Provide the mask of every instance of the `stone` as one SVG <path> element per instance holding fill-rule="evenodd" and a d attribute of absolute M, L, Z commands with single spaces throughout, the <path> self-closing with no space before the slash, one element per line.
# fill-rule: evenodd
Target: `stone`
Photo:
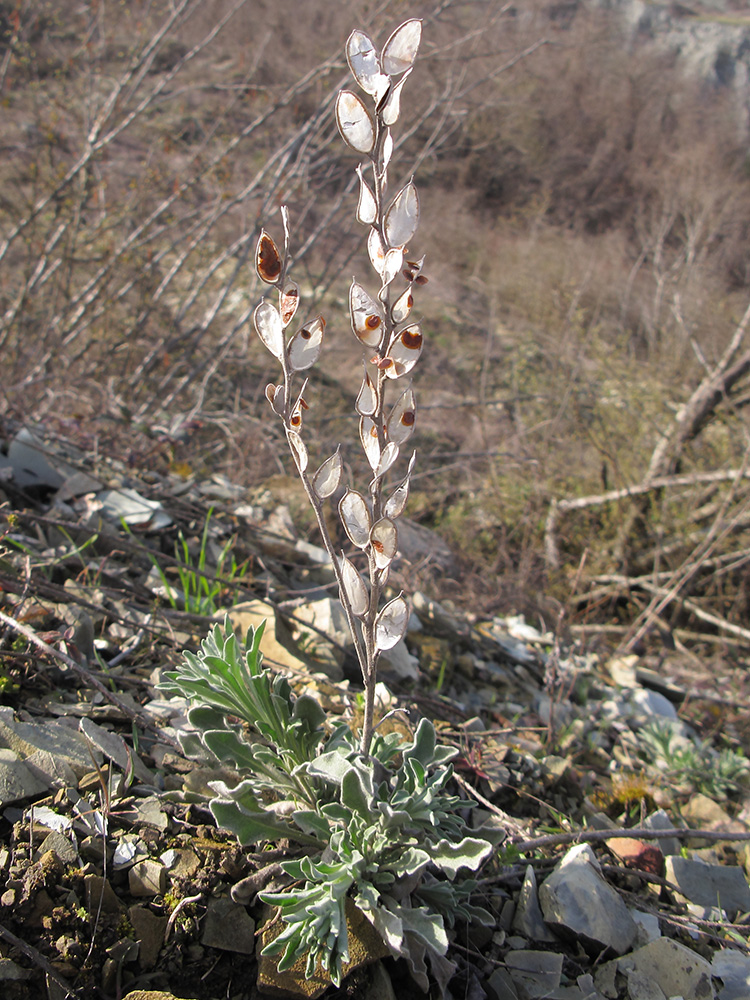
<path fill-rule="evenodd" d="M 41 844 L 40 853 L 43 854 L 49 851 L 53 851 L 60 861 L 66 864 L 78 864 L 79 860 L 77 848 L 71 840 L 63 834 L 56 831 L 52 831 Z"/>
<path fill-rule="evenodd" d="M 0 982 L 5 981 L 18 981 L 30 978 L 33 974 L 32 970 L 28 970 L 24 969 L 8 958 L 0 957 Z"/>
<path fill-rule="evenodd" d="M 125 910 L 124 904 L 120 900 L 107 879 L 94 874 L 87 874 L 84 879 L 86 908 L 89 914 L 95 915 L 101 906 L 101 910 L 106 913 L 116 914 Z"/>
<path fill-rule="evenodd" d="M 681 810 L 683 818 L 691 828 L 736 833 L 748 833 L 748 826 L 744 823 L 731 817 L 721 805 L 703 793 L 697 793 L 691 797 Z"/>
<path fill-rule="evenodd" d="M 630 703 L 638 713 L 653 717 L 678 721 L 677 712 L 672 702 L 662 694 L 653 690 L 638 687 L 630 692 Z"/>
<path fill-rule="evenodd" d="M 614 837 L 606 841 L 607 846 L 615 856 L 619 860 L 626 866 L 661 876 L 664 868 L 664 859 L 661 849 L 657 846 L 634 838 Z"/>
<path fill-rule="evenodd" d="M 658 830 L 664 830 L 673 829 L 680 826 L 684 826 L 683 822 L 675 822 L 664 809 L 658 809 L 649 815 L 644 821 L 643 826 L 648 829 Z M 679 854 L 681 847 L 681 841 L 676 837 L 665 838 L 656 839 L 657 844 L 664 855 Z"/>
<path fill-rule="evenodd" d="M 539 903 L 537 883 L 533 866 L 528 865 L 517 903 L 515 912 L 511 926 L 513 930 L 524 935 L 532 941 L 552 943 L 558 940 L 544 921 Z"/>
<path fill-rule="evenodd" d="M 661 931 L 658 917 L 654 914 L 630 909 L 630 913 L 637 927 L 636 936 L 634 943 L 637 946 L 642 946 L 660 937 Z"/>
<path fill-rule="evenodd" d="M 209 900 L 206 914 L 204 918 L 201 939 L 202 945 L 232 952 L 251 955 L 255 953 L 255 923 L 244 906 L 234 903 L 231 899 L 223 897 Z"/>
<path fill-rule="evenodd" d="M 62 761 L 70 767 L 77 777 L 81 777 L 91 770 L 92 759 L 99 764 L 102 754 L 92 749 L 90 744 L 83 735 L 67 726 L 57 722 L 49 722 L 38 724 L 17 721 L 11 708 L 3 706 L 0 710 L 0 745 L 12 750 L 23 759 L 27 758 L 39 751 L 45 751 L 58 761 Z"/>
<path fill-rule="evenodd" d="M 280 921 L 272 925 L 268 921 L 262 931 L 258 959 L 258 990 L 272 997 L 298 996 L 314 1000 L 325 992 L 331 985 L 330 976 L 318 966 L 310 980 L 305 977 L 306 956 L 302 956 L 288 969 L 280 973 L 277 968 L 277 956 L 264 956 L 261 951 L 280 934 L 284 926 Z M 389 953 L 381 937 L 350 898 L 346 899 L 348 942 L 350 961 L 342 966 L 343 977 L 362 966 L 386 957 Z M 267 907 L 266 918 L 272 913 Z"/>
<path fill-rule="evenodd" d="M 506 966 L 514 983 L 523 987 L 530 998 L 541 998 L 550 996 L 560 985 L 563 963 L 563 955 L 558 953 L 529 950 L 511 951 L 506 952 L 505 960 Z"/>
<path fill-rule="evenodd" d="M 120 735 L 101 726 L 84 717 L 79 720 L 79 730 L 91 743 L 99 751 L 112 761 L 124 772 L 132 765 L 135 776 L 140 781 L 150 782 L 154 779 L 152 774 L 140 759 L 127 745 Z"/>
<path fill-rule="evenodd" d="M 636 926 L 622 899 L 603 877 L 594 853 L 586 843 L 570 849 L 540 887 L 539 897 L 544 920 L 555 930 L 565 935 L 580 938 L 584 947 L 598 951 L 610 949 L 619 955 L 630 949 L 636 935 Z"/>
<path fill-rule="evenodd" d="M 165 930 L 168 922 L 167 917 L 155 914 L 145 906 L 137 904 L 130 907 L 128 911 L 129 920 L 135 932 L 135 936 L 139 946 L 139 963 L 142 970 L 149 970 L 155 966 L 164 941 Z"/>
<path fill-rule="evenodd" d="M 128 872 L 129 887 L 132 895 L 145 897 L 149 896 L 162 895 L 166 888 L 166 869 L 162 864 L 152 859 L 147 859 L 135 864 Z"/>
<path fill-rule="evenodd" d="M 712 973 L 711 965 L 707 961 L 687 947 L 669 938 L 663 937 L 637 950 L 618 962 L 619 969 L 627 974 L 636 971 L 652 979 L 669 999 L 680 996 L 694 1000 L 713 1000 L 715 995 L 711 979 Z"/>
<path fill-rule="evenodd" d="M 750 911 L 750 887 L 741 867 L 708 864 L 700 860 L 685 859 L 678 854 L 665 858 L 665 878 L 675 885 L 683 897 L 691 902 L 704 907 L 717 907 L 730 914 Z"/>
<path fill-rule="evenodd" d="M 281 641 L 283 629 L 277 622 L 275 610 L 271 604 L 257 599 L 238 604 L 217 616 L 222 622 L 225 612 L 229 617 L 230 623 L 243 640 L 250 626 L 257 628 L 265 619 L 266 623 L 262 641 L 263 656 L 271 665 L 283 667 L 305 674 L 309 673 L 308 664 L 296 655 Z"/>
<path fill-rule="evenodd" d="M 663 990 L 653 979 L 641 972 L 635 970 L 627 975 L 627 988 L 629 1000 L 667 1000 Z"/>
<path fill-rule="evenodd" d="M 49 791 L 50 785 L 28 767 L 13 750 L 2 748 L 0 752 L 0 808 L 28 798 L 37 797 Z"/>
<path fill-rule="evenodd" d="M 722 984 L 718 992 L 718 1000 L 746 1000 L 750 995 L 750 956 L 740 952 L 728 949 L 714 953 L 712 964 L 712 974 L 715 979 L 719 979 Z"/>
<path fill-rule="evenodd" d="M 130 992 L 124 996 L 123 1000 L 182 1000 L 182 998 L 177 997 L 172 993 L 167 991 L 151 990 L 144 990 L 138 989 Z"/>
<path fill-rule="evenodd" d="M 521 995 L 519 991 L 519 987 L 515 984 L 509 973 L 505 969 L 497 968 L 492 973 L 485 984 L 489 1000 L 521 1000 Z"/>

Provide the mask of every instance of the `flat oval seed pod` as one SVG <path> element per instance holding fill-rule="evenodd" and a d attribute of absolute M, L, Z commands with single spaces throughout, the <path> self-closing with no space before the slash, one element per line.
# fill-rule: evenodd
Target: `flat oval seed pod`
<path fill-rule="evenodd" d="M 400 113 L 400 102 L 403 85 L 413 70 L 409 69 L 403 76 L 399 82 L 393 86 L 385 102 L 381 111 L 382 119 L 386 126 L 392 126 L 398 120 Z"/>
<path fill-rule="evenodd" d="M 400 595 L 383 607 L 375 620 L 375 642 L 377 649 L 382 650 L 390 649 L 398 643 L 404 635 L 408 624 L 409 614 L 408 606 L 404 598 Z"/>
<path fill-rule="evenodd" d="M 287 436 L 290 446 L 292 452 L 300 472 L 305 472 L 308 462 L 308 455 L 307 450 L 299 434 L 295 431 L 291 430 L 287 430 Z"/>
<path fill-rule="evenodd" d="M 389 566 L 396 554 L 398 546 L 396 525 L 388 517 L 380 519 L 373 527 L 370 536 L 370 544 L 372 548 L 377 569 L 381 570 Z"/>
<path fill-rule="evenodd" d="M 360 437 L 363 449 L 370 465 L 373 470 L 377 468 L 381 455 L 381 451 L 376 426 L 370 417 L 362 416 L 360 422 Z"/>
<path fill-rule="evenodd" d="M 390 130 L 386 130 L 386 134 L 383 141 L 382 150 L 382 161 L 384 170 L 383 177 L 383 187 L 387 187 L 387 180 L 385 172 L 389 164 L 392 157 L 394 146 L 393 139 Z"/>
<path fill-rule="evenodd" d="M 262 229 L 256 249 L 256 269 L 259 276 L 265 283 L 275 284 L 279 278 L 282 270 L 282 260 L 276 244 L 265 229 Z"/>
<path fill-rule="evenodd" d="M 355 405 L 356 412 L 363 416 L 372 416 L 375 412 L 377 408 L 377 397 L 375 387 L 372 381 L 366 372 Z"/>
<path fill-rule="evenodd" d="M 381 62 L 384 73 L 393 76 L 406 72 L 414 63 L 421 39 L 421 19 L 412 19 L 405 22 L 394 31 L 387 41 L 382 52 Z"/>
<path fill-rule="evenodd" d="M 405 508 L 408 499 L 410 478 L 415 463 L 416 455 L 415 451 L 410 458 L 407 474 L 404 479 L 394 491 L 389 498 L 384 507 L 384 515 L 394 520 L 399 517 Z"/>
<path fill-rule="evenodd" d="M 382 73 L 376 50 L 369 36 L 360 30 L 354 30 L 349 37 L 346 46 L 346 56 L 352 74 L 359 85 L 365 92 L 377 99 L 388 89 L 390 82 L 388 76 Z"/>
<path fill-rule="evenodd" d="M 386 212 L 384 227 L 386 239 L 390 247 L 404 247 L 413 237 L 418 227 L 419 221 L 419 201 L 417 189 L 411 180 L 396 196 Z"/>
<path fill-rule="evenodd" d="M 354 490 L 348 489 L 339 504 L 339 512 L 343 526 L 349 538 L 355 546 L 364 549 L 369 543 L 371 524 L 371 517 L 367 503 L 362 495 Z"/>
<path fill-rule="evenodd" d="M 288 348 L 288 358 L 291 368 L 296 371 L 302 371 L 312 366 L 318 359 L 321 348 L 325 323 L 322 317 L 319 317 L 311 323 L 301 328 L 290 340 Z"/>
<path fill-rule="evenodd" d="M 282 321 L 278 310 L 270 303 L 263 299 L 254 311 L 253 319 L 256 330 L 260 338 L 269 351 L 279 360 L 283 357 L 284 349 L 284 339 Z"/>
<path fill-rule="evenodd" d="M 283 384 L 277 387 L 274 393 L 272 404 L 273 408 L 279 416 L 283 416 L 284 412 L 284 399 L 285 395 L 284 386 Z"/>
<path fill-rule="evenodd" d="M 340 91 L 336 103 L 336 121 L 341 134 L 346 143 L 357 152 L 363 154 L 368 154 L 372 151 L 375 141 L 375 127 L 367 109 L 359 97 L 348 91 Z"/>
<path fill-rule="evenodd" d="M 416 363 L 421 353 L 423 342 L 423 338 L 419 324 L 413 324 L 395 335 L 388 349 L 388 357 L 392 363 L 385 370 L 386 376 L 390 378 L 398 378 L 410 371 Z"/>
<path fill-rule="evenodd" d="M 394 247 L 386 252 L 381 275 L 381 280 L 384 287 L 391 283 L 400 272 L 403 260 L 403 247 Z"/>
<path fill-rule="evenodd" d="M 285 284 L 284 288 L 280 293 L 279 310 L 284 328 L 289 324 L 296 313 L 299 303 L 300 298 L 298 285 L 294 281 L 290 281 Z"/>
<path fill-rule="evenodd" d="M 380 344 L 383 334 L 383 327 L 384 317 L 381 307 L 363 287 L 353 280 L 350 290 L 349 298 L 350 310 L 350 320 L 353 332 L 362 343 L 369 347 L 377 348 Z"/>
<path fill-rule="evenodd" d="M 407 319 L 412 309 L 414 300 L 411 288 L 409 286 L 392 306 L 391 313 L 394 322 L 400 323 Z"/>
<path fill-rule="evenodd" d="M 360 223 L 370 225 L 377 219 L 377 206 L 374 194 L 364 179 L 361 166 L 357 165 L 356 171 L 360 181 L 360 187 L 358 204 L 356 212 L 356 218 Z"/>
<path fill-rule="evenodd" d="M 387 434 L 388 440 L 401 445 L 413 434 L 415 428 L 416 402 L 412 388 L 408 387 L 402 394 L 394 406 L 388 419 L 387 428 Z"/>
<path fill-rule="evenodd" d="M 399 450 L 399 446 L 394 442 L 388 442 L 384 448 L 381 454 L 377 465 L 374 469 L 374 479 L 380 478 L 388 471 L 398 458 Z"/>
<path fill-rule="evenodd" d="M 312 480 L 313 488 L 320 499 L 325 499 L 333 494 L 337 490 L 341 480 L 343 470 L 343 466 L 339 447 L 336 452 L 319 467 Z"/>
<path fill-rule="evenodd" d="M 366 614 L 369 607 L 369 594 L 368 589 L 360 574 L 346 556 L 342 552 L 341 570 L 345 593 L 351 608 L 352 613 L 357 617 L 361 617 Z"/>
<path fill-rule="evenodd" d="M 376 229 L 371 228 L 367 241 L 368 254 L 372 265 L 378 274 L 382 275 L 385 259 L 386 251 L 379 233 Z"/>

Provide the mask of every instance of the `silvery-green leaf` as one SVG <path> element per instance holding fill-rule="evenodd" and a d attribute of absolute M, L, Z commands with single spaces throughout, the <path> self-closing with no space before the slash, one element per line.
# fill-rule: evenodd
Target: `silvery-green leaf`
<path fill-rule="evenodd" d="M 288 281 L 280 293 L 279 308 L 283 326 L 285 327 L 290 323 L 296 312 L 299 304 L 299 287 L 294 281 Z"/>
<path fill-rule="evenodd" d="M 325 499 L 333 494 L 337 490 L 341 480 L 343 469 L 343 465 L 339 447 L 336 452 L 322 464 L 314 475 L 312 483 L 315 491 L 319 498 Z"/>
<path fill-rule="evenodd" d="M 391 312 L 394 322 L 400 323 L 407 319 L 413 306 L 413 296 L 411 286 L 407 288 L 393 305 Z"/>
<path fill-rule="evenodd" d="M 399 517 L 405 508 L 408 498 L 410 477 L 415 463 L 416 455 L 415 451 L 410 458 L 407 474 L 403 481 L 395 489 L 387 501 L 384 508 L 384 515 L 394 520 Z"/>
<path fill-rule="evenodd" d="M 363 416 L 372 416 L 375 412 L 377 408 L 377 397 L 375 387 L 366 371 L 355 405 L 356 412 Z"/>
<path fill-rule="evenodd" d="M 360 437 L 363 449 L 370 465 L 373 470 L 377 468 L 381 455 L 380 445 L 376 426 L 370 417 L 362 416 L 360 422 Z"/>
<path fill-rule="evenodd" d="M 378 274 L 382 274 L 385 259 L 386 251 L 379 233 L 376 229 L 371 228 L 367 241 L 368 254 L 372 265 Z"/>
<path fill-rule="evenodd" d="M 356 213 L 357 221 L 363 224 L 370 225 L 376 220 L 377 214 L 377 206 L 374 194 L 364 179 L 361 166 L 357 165 L 356 171 L 360 181 L 360 186 L 358 203 Z"/>
<path fill-rule="evenodd" d="M 375 127 L 367 109 L 358 96 L 348 91 L 340 91 L 337 97 L 336 106 L 336 118 L 340 133 L 349 146 L 357 152 L 363 154 L 368 154 L 372 151 L 375 141 Z"/>
<path fill-rule="evenodd" d="M 381 274 L 381 279 L 383 287 L 391 283 L 400 272 L 403 259 L 403 248 L 397 247 L 391 249 L 386 253 Z"/>
<path fill-rule="evenodd" d="M 407 71 L 414 64 L 421 38 L 421 19 L 410 19 L 397 28 L 389 38 L 384 46 L 381 59 L 382 71 L 391 76 L 396 76 Z"/>
<path fill-rule="evenodd" d="M 353 280 L 349 293 L 350 319 L 353 332 L 362 343 L 370 347 L 375 347 L 379 346 L 382 336 L 384 316 L 380 306 L 363 287 Z"/>
<path fill-rule="evenodd" d="M 265 283 L 275 284 L 279 278 L 282 270 L 282 263 L 281 256 L 275 243 L 265 229 L 262 229 L 256 249 L 256 269 L 259 276 Z"/>
<path fill-rule="evenodd" d="M 317 319 L 303 327 L 293 336 L 289 343 L 288 350 L 288 358 L 291 368 L 296 371 L 302 371 L 312 366 L 318 359 L 321 348 L 325 323 L 322 317 L 318 317 Z"/>
<path fill-rule="evenodd" d="M 431 859 L 452 881 L 461 868 L 467 868 L 476 871 L 492 852 L 492 845 L 487 841 L 479 838 L 465 837 L 457 843 L 441 840 L 431 847 Z"/>
<path fill-rule="evenodd" d="M 295 461 L 301 473 L 306 470 L 308 462 L 308 455 L 307 450 L 299 434 L 295 431 L 291 430 L 287 430 L 287 436 Z"/>
<path fill-rule="evenodd" d="M 419 324 L 414 324 L 396 334 L 388 349 L 387 356 L 391 362 L 389 366 L 384 368 L 387 377 L 395 379 L 407 373 L 414 367 L 421 353 L 423 342 L 423 338 Z"/>
<path fill-rule="evenodd" d="M 396 196 L 387 210 L 384 223 L 386 239 L 390 247 L 403 247 L 411 240 L 419 224 L 419 201 L 417 189 L 411 180 Z"/>
<path fill-rule="evenodd" d="M 389 566 L 396 554 L 398 545 L 397 538 L 397 530 L 393 521 L 388 518 L 382 518 L 374 524 L 370 534 L 370 544 L 373 550 L 376 568 L 381 570 Z"/>
<path fill-rule="evenodd" d="M 363 496 L 356 491 L 348 489 L 339 505 L 339 511 L 343 526 L 348 536 L 354 545 L 363 549 L 369 544 L 371 525 L 371 518 L 368 506 Z"/>
<path fill-rule="evenodd" d="M 409 386 L 398 399 L 389 416 L 387 424 L 387 439 L 401 445 L 413 434 L 415 425 L 416 405 L 413 389 Z"/>
<path fill-rule="evenodd" d="M 387 650 L 395 646 L 405 634 L 409 617 L 409 611 L 407 601 L 400 595 L 383 607 L 375 620 L 375 642 L 378 650 Z"/>
<path fill-rule="evenodd" d="M 284 347 L 283 327 L 279 311 L 270 303 L 263 299 L 254 312 L 253 319 L 256 330 L 260 338 L 269 351 L 279 360 L 283 357 Z"/>
<path fill-rule="evenodd" d="M 352 612 L 355 616 L 360 617 L 367 613 L 369 606 L 369 594 L 368 589 L 359 572 L 342 552 L 341 563 L 341 570 L 345 593 L 351 607 Z"/>
<path fill-rule="evenodd" d="M 354 30 L 349 37 L 346 46 L 346 56 L 352 74 L 357 82 L 364 91 L 379 100 L 391 83 L 388 76 L 382 73 L 379 62 L 377 53 L 371 40 L 365 33 L 359 30 Z"/>
<path fill-rule="evenodd" d="M 400 102 L 403 85 L 412 72 L 410 68 L 403 76 L 399 82 L 392 87 L 385 102 L 381 111 L 382 118 L 385 125 L 390 126 L 396 123 L 400 114 Z"/>
<path fill-rule="evenodd" d="M 382 477 L 388 471 L 398 458 L 399 450 L 399 446 L 394 442 L 388 442 L 385 446 L 374 469 L 374 479 Z"/>

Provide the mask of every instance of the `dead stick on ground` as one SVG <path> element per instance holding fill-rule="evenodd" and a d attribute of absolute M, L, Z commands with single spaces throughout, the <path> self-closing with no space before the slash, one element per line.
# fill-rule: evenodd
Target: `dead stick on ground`
<path fill-rule="evenodd" d="M 750 832 L 736 833 L 695 829 L 676 828 L 655 830 L 646 828 L 616 829 L 607 830 L 585 831 L 547 835 L 512 844 L 516 850 L 524 852 L 540 848 L 575 843 L 593 843 L 618 838 L 643 839 L 648 840 L 674 837 L 680 839 L 692 838 L 713 841 L 750 841 Z"/>
<path fill-rule="evenodd" d="M 45 957 L 35 948 L 19 938 L 0 924 L 0 936 L 12 946 L 22 951 L 26 956 L 43 970 L 46 975 L 65 991 L 65 996 L 77 996 L 76 991 L 59 974 Z"/>
<path fill-rule="evenodd" d="M 160 741 L 167 743 L 182 753 L 179 744 L 165 733 L 149 719 L 141 713 L 136 711 L 113 692 L 89 670 L 71 657 L 43 641 L 32 629 L 0 611 L 0 622 L 4 623 L 21 634 L 41 650 L 59 661 L 76 673 L 114 705 L 118 708 L 129 718 L 158 735 Z"/>

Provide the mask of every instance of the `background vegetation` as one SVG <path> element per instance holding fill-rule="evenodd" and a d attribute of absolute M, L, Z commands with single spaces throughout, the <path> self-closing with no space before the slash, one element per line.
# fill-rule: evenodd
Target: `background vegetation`
<path fill-rule="evenodd" d="M 28 421 L 76 441 L 92 454 L 116 450 L 133 466 L 205 477 L 218 472 L 251 489 L 289 471 L 262 393 L 274 367 L 247 322 L 259 294 L 251 258 L 261 223 L 279 225 L 276 205 L 287 203 L 302 244 L 295 267 L 306 314 L 325 313 L 332 345 L 347 344 L 346 293 L 361 239 L 351 229 L 355 163 L 335 136 L 331 102 L 346 73 L 340 54 L 352 26 L 361 25 L 380 41 L 407 15 L 425 18 L 424 39 L 398 164 L 404 179 L 418 169 L 423 211 L 419 238 L 432 284 L 421 298 L 429 344 L 419 369 L 420 455 L 409 514 L 445 537 L 457 551 L 456 571 L 432 579 L 430 562 L 406 568 L 409 581 L 486 613 L 517 610 L 555 621 L 562 606 L 571 625 L 605 626 L 626 643 L 685 629 L 747 645 L 748 468 L 746 307 L 750 298 L 747 247 L 750 213 L 746 143 L 730 93 L 687 77 L 663 51 L 628 44 L 614 14 L 538 0 L 504 6 L 471 0 L 298 3 L 294 0 L 88 0 L 1 0 L 0 5 L 0 339 L 4 438 Z M 361 373 L 353 350 L 316 375 L 309 414 L 325 457 L 340 439 L 350 464 L 361 461 L 347 420 Z"/>

